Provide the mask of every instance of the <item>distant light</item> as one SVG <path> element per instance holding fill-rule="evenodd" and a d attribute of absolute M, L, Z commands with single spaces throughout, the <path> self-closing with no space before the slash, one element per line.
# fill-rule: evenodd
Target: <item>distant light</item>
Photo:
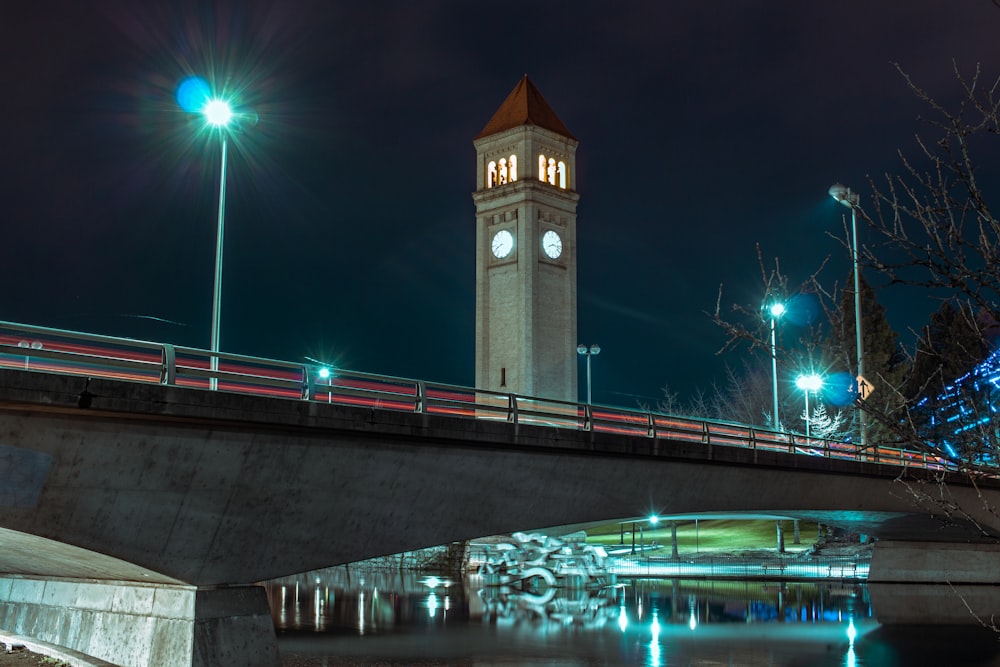
<path fill-rule="evenodd" d="M 180 107 L 185 111 L 192 113 L 197 113 L 202 111 L 206 106 L 210 99 L 210 88 L 207 82 L 202 77 L 196 76 L 192 76 L 183 80 L 178 86 L 175 96 Z"/>
<path fill-rule="evenodd" d="M 659 521 L 659 517 L 656 515 L 651 515 L 648 520 L 652 525 L 656 525 Z"/>
<path fill-rule="evenodd" d="M 776 318 L 779 317 L 785 313 L 786 308 L 783 303 L 778 302 L 773 304 L 769 307 L 769 311 L 772 316 Z"/>
<path fill-rule="evenodd" d="M 215 99 L 208 102 L 204 107 L 202 111 L 208 123 L 216 127 L 224 127 L 229 123 L 233 116 L 232 110 L 229 104 L 222 100 Z"/>
<path fill-rule="evenodd" d="M 326 379 L 330 378 L 331 374 L 331 369 L 324 367 L 318 371 L 318 376 L 322 379 Z"/>
<path fill-rule="evenodd" d="M 813 374 L 799 376 L 796 380 L 796 385 L 799 389 L 807 391 L 819 391 L 823 385 L 823 379 L 819 375 Z"/>
<path fill-rule="evenodd" d="M 621 605 L 620 608 L 618 620 L 618 625 L 621 631 L 624 633 L 628 625 L 628 619 L 626 609 L 624 605 Z"/>

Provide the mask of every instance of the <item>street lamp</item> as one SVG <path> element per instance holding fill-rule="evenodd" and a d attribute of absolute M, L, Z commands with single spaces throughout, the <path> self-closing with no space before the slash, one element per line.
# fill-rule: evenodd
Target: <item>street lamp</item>
<path fill-rule="evenodd" d="M 221 157 L 217 222 L 217 231 L 210 346 L 211 353 L 210 362 L 211 376 L 208 384 L 212 390 L 217 389 L 218 383 L 217 373 L 219 364 L 222 272 L 224 245 L 228 134 L 237 129 L 237 121 L 248 120 L 252 124 L 256 122 L 256 114 L 251 112 L 237 114 L 228 100 L 212 95 L 208 82 L 200 77 L 193 76 L 187 78 L 177 87 L 177 103 L 187 112 L 202 114 L 207 129 L 218 133 L 221 144 Z"/>
<path fill-rule="evenodd" d="M 592 403 L 592 399 L 591 366 L 591 357 L 599 354 L 601 350 L 600 346 L 596 344 L 593 344 L 588 347 L 582 344 L 578 344 L 577 349 L 578 354 L 586 357 L 587 375 L 587 403 L 588 405 Z"/>
<path fill-rule="evenodd" d="M 855 322 L 857 361 L 857 380 L 860 391 L 864 376 L 863 353 L 863 346 L 860 291 L 860 277 L 858 251 L 857 222 L 856 220 L 859 203 L 859 196 L 849 188 L 838 183 L 830 187 L 829 192 L 830 196 L 843 205 L 849 207 L 852 213 L 852 250 L 854 286 Z M 864 449 L 867 445 L 867 434 L 864 411 L 860 415 L 860 431 L 861 445 Z"/>
<path fill-rule="evenodd" d="M 780 302 L 774 302 L 767 309 L 770 316 L 771 354 L 772 374 L 773 410 L 773 415 L 772 419 L 774 430 L 778 431 L 780 428 L 778 392 L 776 354 L 776 321 L 785 311 L 785 305 Z"/>
<path fill-rule="evenodd" d="M 805 417 L 806 437 L 810 438 L 810 428 L 811 416 L 809 410 L 809 393 L 819 391 L 823 383 L 821 376 L 813 374 L 799 376 L 796 380 L 796 386 L 804 392 L 805 400 Z"/>
<path fill-rule="evenodd" d="M 217 225 L 217 234 L 211 331 L 211 371 L 210 388 L 214 391 L 217 387 L 218 358 L 220 331 L 222 274 L 224 240 L 225 196 L 227 156 L 227 135 L 225 131 L 234 116 L 229 103 L 223 100 L 215 99 L 208 101 L 202 111 L 207 123 L 219 131 L 221 143 L 221 162 Z"/>
<path fill-rule="evenodd" d="M 328 387 L 328 403 L 332 403 L 332 386 L 333 374 L 329 367 L 325 366 L 319 369 L 318 374 L 319 378 L 327 381 Z"/>

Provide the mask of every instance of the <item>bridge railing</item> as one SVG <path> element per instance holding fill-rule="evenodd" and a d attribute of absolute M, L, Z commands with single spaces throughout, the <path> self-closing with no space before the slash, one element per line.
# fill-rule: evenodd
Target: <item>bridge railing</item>
<path fill-rule="evenodd" d="M 730 447 L 939 470 L 958 470 L 953 463 L 934 454 L 880 446 L 863 450 L 853 443 L 812 438 L 788 432 L 777 432 L 740 424 L 706 420 L 617 407 L 574 403 L 324 367 L 311 363 L 306 364 L 210 351 L 194 348 L 0 321 L 0 368 L 97 377 L 371 408 L 500 421 Z M 214 369 L 212 357 L 219 359 Z"/>

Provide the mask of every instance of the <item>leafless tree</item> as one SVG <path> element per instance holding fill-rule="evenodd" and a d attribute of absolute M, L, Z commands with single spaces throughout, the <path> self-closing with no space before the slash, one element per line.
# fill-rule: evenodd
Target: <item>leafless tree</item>
<path fill-rule="evenodd" d="M 904 82 L 929 111 L 916 138 L 912 155 L 900 150 L 901 169 L 869 180 L 870 190 L 857 215 L 875 240 L 858 250 L 866 275 L 880 276 L 887 290 L 917 290 L 938 300 L 942 308 L 928 325 L 913 331 L 913 343 L 903 349 L 905 374 L 889 372 L 879 377 L 878 401 L 857 399 L 850 409 L 879 427 L 875 450 L 883 443 L 939 458 L 952 471 L 960 471 L 977 490 L 983 475 L 1000 475 L 1000 268 L 1000 222 L 990 208 L 1000 193 L 988 191 L 1000 174 L 1000 77 L 988 79 L 977 65 L 969 76 L 953 65 L 959 102 L 941 103 L 897 65 Z M 902 492 L 912 499 L 914 506 L 941 518 L 977 528 L 981 538 L 996 540 L 1000 530 L 1000 510 L 981 496 L 981 506 L 973 508 L 957 502 L 950 486 L 951 472 L 916 474 L 904 469 L 896 480 Z M 722 289 L 712 317 L 729 335 L 725 350 L 744 346 L 770 354 L 768 332 L 753 307 L 722 308 Z M 819 271 L 804 282 L 819 297 L 832 330 L 851 321 L 841 287 L 825 287 Z M 844 331 L 825 340 L 834 347 L 817 351 L 851 367 L 850 337 Z M 769 272 L 758 249 L 764 293 L 789 286 L 776 263 Z M 977 618 L 983 626 L 1000 632 L 994 619 Z"/>
<path fill-rule="evenodd" d="M 963 330 L 974 333 L 965 345 L 952 345 L 938 371 L 899 387 L 900 402 L 905 408 L 900 415 L 872 415 L 890 425 L 900 440 L 917 447 L 934 447 L 965 467 L 997 462 L 997 432 L 989 414 L 993 397 L 983 393 L 988 380 L 976 371 L 964 378 L 947 376 L 944 367 L 974 369 L 984 361 L 983 351 L 991 349 L 1000 310 L 1000 221 L 992 212 L 984 185 L 991 182 L 979 168 L 1000 155 L 1000 77 L 987 81 L 978 65 L 968 77 L 953 63 L 954 77 L 962 96 L 954 109 L 940 103 L 897 65 L 907 85 L 930 112 L 921 119 L 925 129 L 915 137 L 916 151 L 913 157 L 900 150 L 901 171 L 870 179 L 872 214 L 862 216 L 877 241 L 861 250 L 864 264 L 879 272 L 890 285 L 923 290 L 944 302 L 951 302 L 966 320 Z M 923 328 L 912 354 L 915 363 L 920 352 L 942 346 L 930 328 Z M 942 422 L 927 413 L 932 408 L 953 419 L 946 434 L 941 428 L 927 428 Z"/>
<path fill-rule="evenodd" d="M 858 210 L 859 223 L 867 226 L 873 242 L 858 248 L 862 265 L 867 274 L 880 276 L 885 290 L 921 290 L 945 303 L 950 302 L 965 321 L 952 324 L 973 337 L 926 327 L 912 332 L 914 344 L 900 349 L 908 373 L 880 372 L 875 400 L 858 400 L 852 407 L 878 428 L 879 437 L 895 445 L 936 453 L 959 467 L 972 469 L 1000 464 L 1000 433 L 991 416 L 1000 399 L 987 394 L 992 385 L 983 374 L 984 351 L 994 349 L 994 338 L 1000 331 L 1000 225 L 990 206 L 990 194 L 985 189 L 999 174 L 987 172 L 1000 158 L 1000 77 L 988 81 L 978 65 L 969 76 L 953 65 L 959 101 L 947 105 L 939 102 L 897 65 L 903 80 L 928 111 L 915 138 L 913 156 L 900 149 L 901 170 L 868 180 L 871 191 Z M 836 335 L 836 328 L 853 322 L 853 313 L 846 312 L 845 289 L 822 279 L 822 266 L 798 287 L 816 295 L 825 313 L 829 336 L 808 331 L 795 341 L 786 341 L 778 359 L 801 365 L 803 356 L 853 368 L 851 335 Z M 741 346 L 771 356 L 768 322 L 753 305 L 724 307 L 721 287 L 713 318 L 728 334 L 724 351 Z M 757 248 L 763 294 L 789 294 L 789 282 L 776 259 L 770 268 Z M 974 369 L 963 377 L 949 376 L 949 368 Z M 947 349 L 937 366 L 928 368 L 929 359 Z M 942 346 L 941 338 L 966 341 L 963 345 Z"/>

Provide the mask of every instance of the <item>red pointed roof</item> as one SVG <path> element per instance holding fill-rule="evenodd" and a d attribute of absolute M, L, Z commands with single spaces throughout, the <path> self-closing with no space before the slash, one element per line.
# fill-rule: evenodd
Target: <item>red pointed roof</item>
<path fill-rule="evenodd" d="M 476 139 L 495 134 L 518 126 L 532 125 L 546 129 L 568 138 L 576 140 L 542 96 L 538 90 L 525 74 L 480 133 L 474 138 Z"/>

